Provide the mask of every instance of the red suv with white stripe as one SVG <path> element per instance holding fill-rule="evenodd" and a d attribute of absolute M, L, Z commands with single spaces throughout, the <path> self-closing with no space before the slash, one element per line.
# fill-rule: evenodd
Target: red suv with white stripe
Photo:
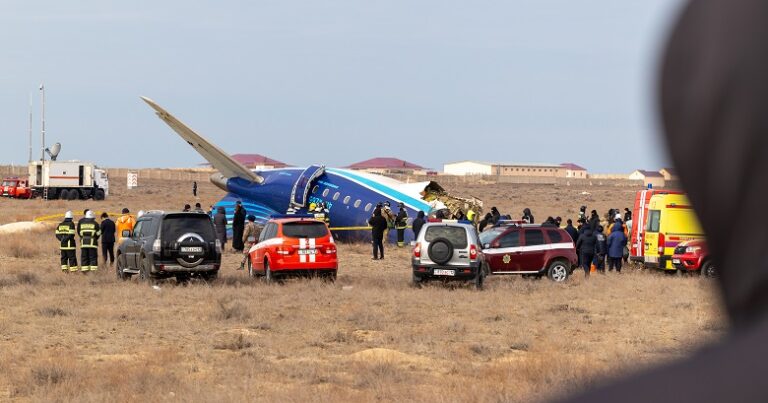
<path fill-rule="evenodd" d="M 545 275 L 554 281 L 559 282 L 565 281 L 577 265 L 577 257 L 574 244 L 569 234 L 564 230 L 554 226 L 521 224 L 496 226 L 481 233 L 480 238 L 491 274 L 509 274 L 530 275 L 541 277 Z"/>
<path fill-rule="evenodd" d="M 258 243 L 249 249 L 248 272 L 250 276 L 263 276 L 268 283 L 279 276 L 292 275 L 302 275 L 321 276 L 332 279 L 336 278 L 338 265 L 336 245 L 327 225 L 321 221 L 315 220 L 313 216 L 291 215 L 270 219 L 262 230 Z"/>

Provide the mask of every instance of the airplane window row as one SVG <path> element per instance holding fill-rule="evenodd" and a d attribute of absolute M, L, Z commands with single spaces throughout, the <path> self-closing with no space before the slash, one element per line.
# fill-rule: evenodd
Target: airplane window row
<path fill-rule="evenodd" d="M 362 203 L 361 199 L 357 199 L 353 204 L 354 208 L 359 208 Z M 325 188 L 322 193 L 322 197 L 327 197 L 330 193 L 330 188 Z M 371 202 L 365 205 L 364 211 L 369 212 L 373 206 Z M 346 196 L 343 200 L 343 204 L 348 205 L 351 200 L 351 196 Z M 333 201 L 337 201 L 340 196 L 340 192 L 335 192 L 332 198 Z M 315 194 L 319 191 L 319 185 L 315 185 L 310 193 Z"/>

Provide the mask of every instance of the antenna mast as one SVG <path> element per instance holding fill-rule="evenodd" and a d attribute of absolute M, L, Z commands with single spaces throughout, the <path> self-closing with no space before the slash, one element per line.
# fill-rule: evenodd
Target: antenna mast
<path fill-rule="evenodd" d="M 41 83 L 39 88 L 41 92 L 41 102 L 42 106 L 41 117 L 41 161 L 45 161 L 45 91 L 44 84 Z"/>
<path fill-rule="evenodd" d="M 30 91 L 29 98 L 29 134 L 28 132 L 29 140 L 29 151 L 28 162 L 32 162 L 32 126 L 33 122 L 32 107 L 32 94 Z"/>

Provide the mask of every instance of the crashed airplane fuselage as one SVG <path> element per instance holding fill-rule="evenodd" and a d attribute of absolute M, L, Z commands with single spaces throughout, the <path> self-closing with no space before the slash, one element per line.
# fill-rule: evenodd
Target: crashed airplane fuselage
<path fill-rule="evenodd" d="M 370 240 L 370 229 L 367 223 L 378 203 L 389 202 L 396 214 L 398 203 L 402 202 L 407 209 L 409 226 L 420 210 L 429 214 L 441 209 L 466 211 L 470 209 L 479 214 L 482 210 L 482 202 L 475 198 L 460 198 L 449 195 L 434 181 L 407 183 L 383 176 L 315 165 L 304 168 L 288 168 L 251 171 L 233 159 L 226 153 L 185 125 L 149 98 L 141 98 L 156 111 L 158 116 L 164 121 L 214 167 L 219 172 L 211 176 L 212 183 L 229 193 L 213 207 L 224 207 L 231 222 L 236 201 L 241 201 L 248 214 L 253 214 L 260 223 L 266 222 L 272 214 L 285 214 L 290 207 L 305 213 L 310 204 L 324 202 L 329 210 L 330 224 L 336 240 Z M 413 239 L 413 231 L 406 231 L 406 242 Z M 395 231 L 390 231 L 391 241 L 396 236 Z"/>

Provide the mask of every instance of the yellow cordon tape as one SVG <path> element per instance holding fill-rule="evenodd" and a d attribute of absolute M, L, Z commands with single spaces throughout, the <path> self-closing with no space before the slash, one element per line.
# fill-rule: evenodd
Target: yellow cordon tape
<path fill-rule="evenodd" d="M 33 221 L 36 222 L 53 222 L 63 220 L 65 213 L 60 213 L 56 214 L 49 215 L 36 217 Z M 123 213 L 117 213 L 107 212 L 111 216 L 109 217 L 115 216 L 119 216 Z M 93 211 L 97 218 L 103 213 L 101 212 Z"/>
<path fill-rule="evenodd" d="M 361 226 L 359 227 L 330 227 L 331 232 L 332 231 L 345 231 L 364 230 L 371 230 L 371 226 Z M 406 228 L 412 228 L 410 226 Z"/>

